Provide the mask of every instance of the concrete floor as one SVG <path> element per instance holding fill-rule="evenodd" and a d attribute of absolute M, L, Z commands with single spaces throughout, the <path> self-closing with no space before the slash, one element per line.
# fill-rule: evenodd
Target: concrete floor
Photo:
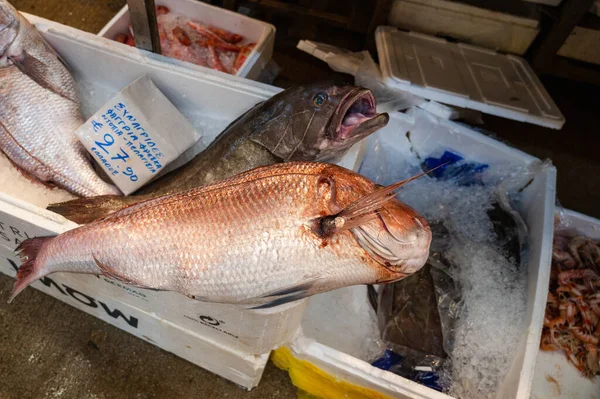
<path fill-rule="evenodd" d="M 269 364 L 258 388 L 248 392 L 227 381 L 33 289 L 24 291 L 10 307 L 0 299 L 0 398 L 191 398 L 286 398 L 295 397 L 296 391 L 289 381 L 288 375 Z M 597 152 L 600 139 L 600 120 L 597 104 L 598 88 L 552 79 L 543 82 L 568 120 L 561 132 L 485 115 L 484 128 L 497 134 L 498 138 L 540 158 L 550 158 L 559 169 L 558 180 L 559 198 L 561 205 L 600 218 L 600 209 L 595 207 L 600 201 L 600 158 Z M 92 32 L 98 32 L 124 4 L 125 0 L 37 0 L 12 0 L 13 4 L 21 10 Z M 343 76 L 332 73 L 325 64 L 294 49 L 282 48 L 275 51 L 274 58 L 283 69 L 276 83 L 282 87 L 296 82 Z M 13 280 L 3 275 L 0 279 L 0 298 L 6 298 L 13 284 Z"/>

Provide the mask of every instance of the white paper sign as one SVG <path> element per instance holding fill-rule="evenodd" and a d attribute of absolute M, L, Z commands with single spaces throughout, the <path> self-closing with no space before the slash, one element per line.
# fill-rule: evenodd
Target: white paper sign
<path fill-rule="evenodd" d="M 127 195 L 135 191 L 158 175 L 170 163 L 202 137 L 154 84 L 147 75 L 139 78 L 121 91 L 109 101 L 83 125 L 76 132 L 77 137 L 123 193 Z"/>

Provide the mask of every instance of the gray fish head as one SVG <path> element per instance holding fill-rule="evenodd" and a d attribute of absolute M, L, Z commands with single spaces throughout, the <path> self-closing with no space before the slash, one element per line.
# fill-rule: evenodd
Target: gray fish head
<path fill-rule="evenodd" d="M 266 107 L 278 107 L 272 122 L 252 139 L 257 142 L 285 161 L 307 161 L 338 162 L 352 145 L 386 125 L 390 119 L 387 113 L 380 114 L 376 112 L 375 98 L 370 90 L 350 85 L 336 85 L 324 82 L 293 87 L 273 97 L 266 103 Z"/>
<path fill-rule="evenodd" d="M 4 0 L 0 0 L 0 67 L 6 62 L 7 51 L 17 36 L 19 27 L 17 10 Z"/>
<path fill-rule="evenodd" d="M 428 258 L 432 235 L 428 222 L 413 209 L 399 201 L 395 199 L 389 202 L 378 211 L 377 217 L 366 223 L 351 230 L 359 245 L 378 263 L 387 269 L 387 277 L 382 282 L 389 282 L 398 280 L 416 272 L 424 266 Z"/>

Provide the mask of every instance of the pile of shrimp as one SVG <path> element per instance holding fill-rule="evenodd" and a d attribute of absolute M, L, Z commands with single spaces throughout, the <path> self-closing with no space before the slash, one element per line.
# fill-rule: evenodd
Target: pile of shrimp
<path fill-rule="evenodd" d="M 168 7 L 158 5 L 156 11 L 159 37 L 162 55 L 203 66 L 231 74 L 237 73 L 255 47 L 255 43 L 240 44 L 246 39 L 242 36 L 213 26 L 208 26 L 192 20 L 185 16 L 171 12 Z M 119 34 L 113 39 L 119 42 L 134 46 L 135 42 L 131 25 L 128 32 Z"/>
<path fill-rule="evenodd" d="M 563 350 L 568 359 L 585 377 L 592 378 L 600 373 L 600 367 L 598 353 L 600 345 L 600 242 L 581 236 L 570 237 L 563 235 L 555 235 L 553 249 L 553 257 L 550 286 L 545 314 L 544 324 L 541 345 L 541 349 L 545 351 Z"/>

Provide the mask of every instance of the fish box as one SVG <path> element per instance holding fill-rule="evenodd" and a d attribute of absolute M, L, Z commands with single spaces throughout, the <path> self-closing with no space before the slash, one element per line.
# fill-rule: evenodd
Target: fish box
<path fill-rule="evenodd" d="M 452 397 L 389 372 L 372 366 L 367 362 L 334 348 L 345 337 L 327 336 L 327 345 L 307 336 L 308 323 L 314 331 L 314 324 L 322 322 L 321 311 L 334 315 L 336 311 L 328 308 L 337 304 L 345 318 L 356 317 L 350 309 L 359 308 L 370 310 L 365 289 L 360 296 L 354 296 L 355 300 L 365 302 L 360 307 L 343 300 L 337 301 L 314 297 L 309 299 L 308 310 L 297 335 L 291 342 L 273 352 L 272 357 L 276 364 L 289 371 L 295 384 L 304 390 L 317 396 L 326 392 L 328 397 L 386 397 L 421 399 L 425 398 L 448 399 Z M 536 359 L 541 336 L 550 272 L 554 221 L 556 172 L 554 167 L 541 168 L 530 183 L 523 191 L 521 214 L 528 227 L 529 260 L 527 264 L 527 307 L 525 327 L 520 337 L 516 357 L 512 360 L 510 370 L 498 389 L 497 398 L 528 399 L 530 395 Z M 412 109 L 408 114 L 398 112 L 391 116 L 389 124 L 371 137 L 402 132 L 398 137 L 406 135 L 407 139 L 393 144 L 399 158 L 414 159 L 414 151 L 423 157 L 436 156 L 446 150 L 457 153 L 469 161 L 488 164 L 491 170 L 509 165 L 529 165 L 540 160 L 460 124 L 441 119 L 418 109 Z M 436 129 L 419 129 L 414 123 L 414 116 L 418 113 L 435 121 Z M 351 332 L 344 328 L 344 335 L 348 336 Z M 319 301 L 319 306 L 313 306 L 312 301 Z M 310 314 L 314 319 L 307 319 Z"/>
<path fill-rule="evenodd" d="M 541 351 L 538 353 L 532 390 L 532 399 L 584 398 L 600 398 L 600 378 L 596 377 L 595 380 L 584 378 L 576 368 L 567 361 L 564 353 L 560 351 L 550 352 Z M 569 210 L 565 210 L 556 215 L 561 218 L 561 222 L 567 230 L 574 230 L 578 233 L 595 240 L 600 240 L 600 220 Z"/>
<path fill-rule="evenodd" d="M 57 273 L 37 282 L 33 286 L 57 298 L 96 316 L 140 337 L 150 337 L 150 342 L 246 387 L 251 387 L 257 384 L 270 351 L 292 337 L 299 325 L 306 303 L 301 301 L 263 310 L 248 310 L 234 305 L 202 303 L 175 293 L 150 291 L 126 286 L 108 278 L 86 275 Z M 34 16 L 25 14 L 27 18 L 65 61 L 79 85 L 84 117 L 89 117 L 118 91 L 139 77 L 147 74 L 156 85 L 187 118 L 208 142 L 234 119 L 258 103 L 277 93 L 282 89 L 236 77 L 228 76 L 205 69 L 194 70 L 178 65 L 163 62 L 142 52 L 131 52 L 128 48 L 94 35 Z M 33 184 L 22 178 L 20 187 L 7 196 L 8 185 L 0 188 L 0 268 L 3 273 L 14 276 L 18 261 L 13 252 L 17 245 L 27 237 L 55 235 L 76 227 L 75 223 L 30 202 L 36 202 L 23 193 Z M 360 163 L 361 143 L 353 147 L 340 163 L 349 168 L 356 169 Z M 3 168 L 0 173 L 8 173 Z"/>
<path fill-rule="evenodd" d="M 154 4 L 167 6 L 171 12 L 182 14 L 196 21 L 220 28 L 244 36 L 251 43 L 256 43 L 255 47 L 239 70 L 237 71 L 236 76 L 256 80 L 269 61 L 271 60 L 275 38 L 275 27 L 270 24 L 227 10 L 194 0 L 161 0 Z M 127 4 L 118 12 L 97 35 L 113 40 L 118 34 L 127 32 L 130 20 Z M 125 46 L 132 52 L 141 52 L 149 54 L 164 62 L 175 64 L 198 70 L 210 69 L 172 58 L 153 54 L 118 42 L 118 46 Z"/>

